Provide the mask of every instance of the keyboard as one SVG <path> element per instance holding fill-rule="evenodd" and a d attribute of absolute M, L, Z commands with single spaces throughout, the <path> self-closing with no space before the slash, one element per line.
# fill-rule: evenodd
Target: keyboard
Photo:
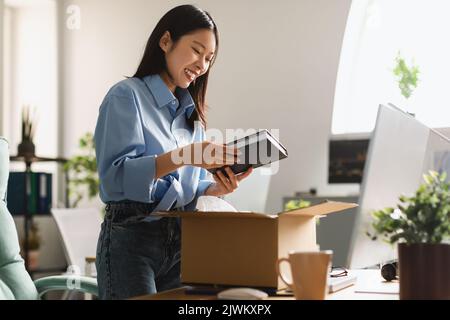
<path fill-rule="evenodd" d="M 328 280 L 329 293 L 332 293 L 348 287 L 355 284 L 357 279 L 358 278 L 354 275 L 345 275 L 347 276 L 335 277 L 329 277 Z"/>
<path fill-rule="evenodd" d="M 328 288 L 329 288 L 328 292 L 331 293 L 336 292 L 343 289 L 353 285 L 356 283 L 357 277 L 354 275 L 345 275 L 347 276 L 335 277 L 328 277 Z M 291 289 L 287 288 L 281 291 L 280 295 L 284 295 L 282 293 L 285 295 L 293 295 L 293 291 Z"/>

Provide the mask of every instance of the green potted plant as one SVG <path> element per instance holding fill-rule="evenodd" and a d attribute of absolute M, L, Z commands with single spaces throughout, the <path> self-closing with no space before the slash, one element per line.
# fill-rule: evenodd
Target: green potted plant
<path fill-rule="evenodd" d="M 400 204 L 395 208 L 385 208 L 372 213 L 374 220 L 372 224 L 375 234 L 369 234 L 374 241 L 380 236 L 390 244 L 398 244 L 399 271 L 400 285 L 400 299 L 450 299 L 450 185 L 446 180 L 446 173 L 439 174 L 433 170 L 424 176 L 424 181 L 412 197 L 399 196 Z"/>
<path fill-rule="evenodd" d="M 35 154 L 35 146 L 33 142 L 35 130 L 36 130 L 36 122 L 37 124 L 36 115 L 36 108 L 32 115 L 30 106 L 24 106 L 22 110 L 22 140 L 18 147 L 18 155 L 26 157 L 33 157 Z"/>
<path fill-rule="evenodd" d="M 87 133 L 79 139 L 79 147 L 81 151 L 81 154 L 76 155 L 64 164 L 64 170 L 68 173 L 69 179 L 69 199 L 73 199 L 69 207 L 76 207 L 86 194 L 90 200 L 99 194 L 99 180 L 97 170 L 97 166 L 95 154 L 95 147 L 92 133 Z"/>
<path fill-rule="evenodd" d="M 310 206 L 311 204 L 311 202 L 306 200 L 300 199 L 294 199 L 296 200 L 291 200 L 286 203 L 284 207 L 284 210 L 287 211 L 292 210 L 305 208 Z"/>
<path fill-rule="evenodd" d="M 400 91 L 401 95 L 407 100 L 410 98 L 414 91 L 417 87 L 419 79 L 418 76 L 420 72 L 418 66 L 411 62 L 411 66 L 408 66 L 405 60 L 401 55 L 399 51 L 395 60 L 395 66 L 392 71 L 397 81 Z M 410 110 L 410 114 L 414 116 L 415 115 L 411 110 L 411 105 L 406 105 Z"/>

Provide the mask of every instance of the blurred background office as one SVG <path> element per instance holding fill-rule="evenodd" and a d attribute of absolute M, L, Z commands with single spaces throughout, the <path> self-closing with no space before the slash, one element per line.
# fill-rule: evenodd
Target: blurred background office
<path fill-rule="evenodd" d="M 279 129 L 279 138 L 289 151 L 289 158 L 281 161 L 277 175 L 264 176 L 259 173 L 242 184 L 242 188 L 228 198 L 237 209 L 270 212 L 281 212 L 287 201 L 298 198 L 335 198 L 357 201 L 368 140 L 374 125 L 379 103 L 391 102 L 411 113 L 426 124 L 445 133 L 450 121 L 449 96 L 446 89 L 450 65 L 450 45 L 445 41 L 450 22 L 444 15 L 449 12 L 450 4 L 445 0 L 416 1 L 408 0 L 286 0 L 282 1 L 264 0 L 199 0 L 194 3 L 209 11 L 217 22 L 220 34 L 220 50 L 209 81 L 209 127 L 221 130 L 254 128 Z M 100 104 L 108 89 L 114 84 L 135 72 L 150 33 L 159 18 L 172 7 L 184 3 L 180 1 L 144 0 L 0 0 L 0 97 L 0 135 L 9 139 L 11 155 L 15 155 L 22 138 L 22 111 L 24 106 L 36 107 L 36 129 L 34 140 L 37 156 L 70 159 L 81 153 L 78 140 L 94 130 Z M 63 251 L 56 224 L 49 214 L 36 218 L 42 238 L 40 267 L 64 269 L 68 263 Z M 66 177 L 60 163 L 34 163 L 32 170 L 52 173 L 52 207 L 67 207 Z M 99 198 L 84 196 L 77 206 L 102 208 Z M 350 221 L 332 225 L 346 235 L 352 230 Z M 337 161 L 347 173 L 356 171 L 354 176 L 341 176 L 332 165 Z M 402 84 L 401 75 L 408 71 L 419 80 Z M 11 162 L 11 171 L 24 170 L 24 163 Z M 23 217 L 16 218 L 19 234 L 23 236 Z M 402 67 L 403 60 L 409 69 L 395 72 L 396 67 Z M 325 245 L 331 240 L 319 239 Z"/>

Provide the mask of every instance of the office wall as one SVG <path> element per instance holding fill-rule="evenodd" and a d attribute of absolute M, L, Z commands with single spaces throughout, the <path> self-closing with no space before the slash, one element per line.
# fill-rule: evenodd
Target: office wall
<path fill-rule="evenodd" d="M 210 107 L 209 126 L 213 128 L 259 128 L 280 129 L 280 138 L 289 150 L 289 158 L 282 161 L 279 173 L 272 178 L 266 211 L 279 211 L 282 197 L 314 187 L 322 194 L 344 194 L 357 191 L 355 186 L 327 186 L 327 144 L 330 131 L 336 76 L 343 34 L 351 0 L 289 0 L 276 2 L 272 0 L 220 1 L 200 0 L 195 3 L 208 10 L 216 20 L 220 33 L 220 50 L 217 62 L 212 71 L 208 96 Z M 168 10 L 181 2 L 175 1 L 117 0 L 113 2 L 106 0 L 73 0 L 59 2 L 60 21 L 64 22 L 75 16 L 65 11 L 74 4 L 79 10 L 81 20 L 78 28 L 60 27 L 60 67 L 60 105 L 63 110 L 61 131 L 63 156 L 69 156 L 76 152 L 78 138 L 85 132 L 94 130 L 99 105 L 110 86 L 134 72 L 141 57 L 147 38 L 159 18 Z"/>
<path fill-rule="evenodd" d="M 56 33 L 55 16 L 55 6 L 53 1 L 46 0 L 35 3 L 31 2 L 9 7 L 10 32 L 10 42 L 7 47 L 10 52 L 10 61 L 5 67 L 9 69 L 6 73 L 10 78 L 5 81 L 5 92 L 9 98 L 8 106 L 9 114 L 5 124 L 5 134 L 10 143 L 12 154 L 16 154 L 18 145 L 22 139 L 20 130 L 16 129 L 21 127 L 22 108 L 27 105 L 31 106 L 33 118 L 36 124 L 36 130 L 34 140 L 36 147 L 36 153 L 41 156 L 53 157 L 57 155 L 56 150 L 57 132 L 56 127 L 58 110 L 56 100 L 56 46 L 55 37 Z"/>
<path fill-rule="evenodd" d="M 0 0 L 0 27 L 1 25 L 0 32 L 0 135 L 3 135 L 3 103 L 3 74 L 4 76 L 3 69 L 3 61 L 4 57 L 3 50 L 4 52 L 3 45 L 3 35 L 4 25 L 3 27 L 4 19 L 4 4 L 3 0 Z"/>

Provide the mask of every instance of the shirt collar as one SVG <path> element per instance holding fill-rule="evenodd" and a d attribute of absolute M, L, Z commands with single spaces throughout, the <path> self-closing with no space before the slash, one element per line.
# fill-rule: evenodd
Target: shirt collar
<path fill-rule="evenodd" d="M 158 74 L 153 74 L 155 75 L 150 75 L 143 78 L 144 81 L 154 97 L 159 108 L 167 107 L 168 106 L 173 108 L 173 106 L 178 107 L 178 102 L 183 110 L 186 114 L 186 117 L 189 118 L 194 110 L 195 106 L 194 102 L 188 90 L 181 88 L 176 88 L 176 94 L 180 97 L 179 102 L 177 99 L 164 82 Z"/>

